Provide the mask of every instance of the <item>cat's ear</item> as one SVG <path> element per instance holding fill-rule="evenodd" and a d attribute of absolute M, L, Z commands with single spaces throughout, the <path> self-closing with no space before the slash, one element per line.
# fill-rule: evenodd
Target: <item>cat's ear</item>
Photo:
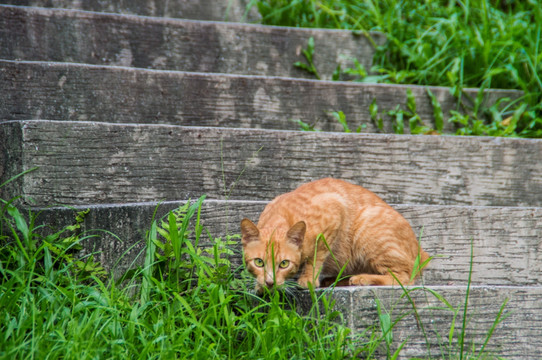
<path fill-rule="evenodd" d="M 245 245 L 253 241 L 259 241 L 259 231 L 255 224 L 245 217 L 241 222 L 241 227 L 242 241 L 243 245 Z"/>
<path fill-rule="evenodd" d="M 304 221 L 300 221 L 292 226 L 288 231 L 287 234 L 287 239 L 294 244 L 299 247 L 301 247 L 302 246 L 306 230 L 306 225 Z"/>

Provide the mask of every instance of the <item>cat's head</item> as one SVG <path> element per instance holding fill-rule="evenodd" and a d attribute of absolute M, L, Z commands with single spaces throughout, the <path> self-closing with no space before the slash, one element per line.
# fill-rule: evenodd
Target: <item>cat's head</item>
<path fill-rule="evenodd" d="M 287 230 L 266 228 L 262 229 L 258 229 L 256 225 L 247 219 L 242 219 L 241 224 L 242 241 L 245 260 L 248 271 L 256 278 L 257 284 L 257 289 L 277 287 L 283 285 L 286 280 L 294 276 L 298 271 L 302 261 L 302 254 L 301 249 L 306 229 L 306 224 L 302 221 L 297 223 Z"/>

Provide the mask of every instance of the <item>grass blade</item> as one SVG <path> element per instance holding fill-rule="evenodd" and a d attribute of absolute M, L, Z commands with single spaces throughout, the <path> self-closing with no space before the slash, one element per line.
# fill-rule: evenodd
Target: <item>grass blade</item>
<path fill-rule="evenodd" d="M 459 355 L 461 360 L 465 357 L 464 351 L 464 346 L 466 330 L 466 326 L 468 307 L 468 302 L 470 294 L 470 287 L 472 278 L 473 260 L 474 241 L 471 239 L 470 259 L 469 272 L 468 280 L 465 298 L 463 313 L 462 326 L 460 335 L 459 340 L 460 353 Z"/>
<path fill-rule="evenodd" d="M 442 109 L 440 103 L 436 97 L 430 90 L 431 89 L 427 88 L 427 92 L 431 100 L 431 103 L 433 107 L 433 111 L 435 124 L 435 129 L 440 133 L 442 133 L 443 129 L 444 122 L 443 120 L 444 118 Z"/>
<path fill-rule="evenodd" d="M 33 168 L 26 170 L 12 177 L 6 181 L 4 183 L 0 184 L 0 188 L 17 179 L 22 176 L 38 169 L 38 167 L 33 167 Z"/>
<path fill-rule="evenodd" d="M 182 245 L 179 233 L 177 226 L 177 220 L 175 216 L 171 210 L 168 215 L 168 224 L 169 226 L 168 231 L 169 239 L 171 243 L 175 259 L 174 265 L 174 269 L 178 268 L 180 264 L 181 258 L 181 249 Z M 187 219 L 187 216 L 184 218 Z"/>
<path fill-rule="evenodd" d="M 141 287 L 141 294 L 140 298 L 142 305 L 148 302 L 150 298 L 150 291 L 151 281 L 153 274 L 153 267 L 156 248 L 155 242 L 157 239 L 157 224 L 155 219 L 152 223 L 151 227 L 147 234 L 145 261 L 144 262 L 143 275 Z"/>
<path fill-rule="evenodd" d="M 505 320 L 510 314 L 510 313 L 507 314 L 503 316 L 504 309 L 506 306 L 509 300 L 507 297 L 500 308 L 496 318 L 491 327 L 489 330 L 483 345 L 482 346 L 478 354 L 477 358 L 480 358 L 483 354 L 486 346 L 493 334 L 498 324 Z"/>

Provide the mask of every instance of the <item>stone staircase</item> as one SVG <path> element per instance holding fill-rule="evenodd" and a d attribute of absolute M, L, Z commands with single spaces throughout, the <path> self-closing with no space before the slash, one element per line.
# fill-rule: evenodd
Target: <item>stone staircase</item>
<path fill-rule="evenodd" d="M 159 201 L 159 216 L 189 200 L 207 194 L 202 213 L 203 223 L 215 237 L 238 233 L 242 216 L 256 220 L 268 200 L 304 182 L 328 176 L 350 180 L 377 193 L 407 218 L 430 254 L 439 255 L 423 275 L 425 287 L 410 292 L 421 322 L 417 322 L 410 302 L 398 288 L 339 288 L 332 294 L 346 324 L 359 333 L 377 321 L 376 299 L 396 318 L 407 313 L 393 328 L 394 348 L 406 341 L 399 358 L 423 357 L 440 358 L 455 357 L 466 295 L 469 290 L 466 347 L 479 352 L 504 302 L 506 319 L 498 325 L 484 351 L 503 357 L 523 359 L 540 358 L 542 338 L 542 140 L 439 136 L 414 136 L 381 133 L 370 118 L 369 107 L 374 100 L 380 109 L 392 109 L 407 102 L 406 92 L 409 87 L 416 98 L 417 110 L 422 119 L 433 119 L 433 107 L 424 87 L 310 80 L 312 76 L 292 65 L 296 61 L 304 61 L 302 52 L 311 36 L 316 43 L 315 61 L 323 78 L 329 80 L 338 63 L 348 67 L 354 57 L 370 69 L 374 47 L 368 38 L 341 31 L 268 27 L 220 20 L 257 21 L 255 10 L 245 11 L 246 1 L 137 1 L 97 2 L 28 0 L 1 2 L 0 13 L 0 183 L 25 170 L 37 168 L 0 190 L 3 199 L 21 195 L 20 204 L 41 211 L 41 219 L 54 227 L 70 223 L 76 210 L 91 208 L 84 225 L 88 229 L 106 229 L 124 239 L 124 243 L 107 234 L 86 244 L 86 251 L 101 251 L 98 257 L 110 270 L 124 252 L 125 256 L 114 270 L 125 270 L 143 247 L 142 239 Z M 456 102 L 447 88 L 431 87 L 446 115 Z M 329 113 L 333 111 L 343 111 L 352 130 L 362 126 L 362 134 L 342 133 L 342 127 Z M 485 101 L 490 104 L 502 96 L 517 97 L 516 91 L 486 90 Z M 295 118 L 329 132 L 301 132 Z M 468 289 L 471 243 L 473 247 L 472 280 Z M 370 34 L 376 44 L 386 41 L 380 34 Z M 455 313 L 427 288 L 443 296 Z M 448 341 L 453 322 L 456 330 L 452 340 Z M 452 131 L 454 126 L 445 122 L 445 131 Z M 467 90 L 475 97 L 477 89 Z"/>

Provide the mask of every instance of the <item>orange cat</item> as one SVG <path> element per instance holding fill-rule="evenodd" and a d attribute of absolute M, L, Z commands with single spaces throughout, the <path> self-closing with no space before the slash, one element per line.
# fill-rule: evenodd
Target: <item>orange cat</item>
<path fill-rule="evenodd" d="M 376 195 L 368 190 L 341 180 L 326 178 L 302 185 L 296 190 L 279 196 L 267 205 L 261 215 L 257 226 L 247 219 L 241 221 L 242 241 L 247 268 L 256 278 L 258 290 L 280 285 L 301 271 L 298 281 L 299 285 L 306 288 L 309 281 L 316 287 L 320 286 L 319 278 L 336 277 L 344 266 L 343 276 L 348 276 L 347 285 L 392 285 L 396 282 L 390 271 L 405 285 L 411 283 L 410 279 L 414 269 L 416 257 L 420 254 L 420 265 L 430 256 L 419 247 L 416 236 L 406 219 Z"/>

